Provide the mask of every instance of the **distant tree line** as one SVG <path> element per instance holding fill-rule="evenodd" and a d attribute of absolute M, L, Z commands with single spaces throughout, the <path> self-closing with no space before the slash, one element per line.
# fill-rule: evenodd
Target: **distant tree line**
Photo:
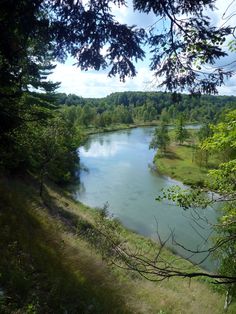
<path fill-rule="evenodd" d="M 171 123 L 177 119 L 180 114 L 184 117 L 185 121 L 191 122 L 218 121 L 223 112 L 236 108 L 236 96 L 210 96 L 205 95 L 200 97 L 192 96 L 185 94 L 175 94 L 160 92 L 117 92 L 103 98 L 83 98 L 73 94 L 68 95 L 60 93 L 55 95 L 56 101 L 59 106 L 63 106 L 68 115 L 73 115 L 77 117 L 78 121 L 81 125 L 86 127 L 90 125 L 97 127 L 102 127 L 116 123 L 122 123 L 129 124 L 135 122 L 148 122 L 161 119 L 167 123 Z"/>
<path fill-rule="evenodd" d="M 185 122 L 210 122 L 219 121 L 222 114 L 230 109 L 236 108 L 236 97 L 230 96 L 204 96 L 200 98 L 187 95 L 176 95 L 159 92 L 133 92 L 115 93 L 103 98 L 83 98 L 78 96 L 52 92 L 48 93 L 24 92 L 20 98 L 18 106 L 22 109 L 17 114 L 17 127 L 4 133 L 1 141 L 0 166 L 1 171 L 5 170 L 14 173 L 21 169 L 26 169 L 36 174 L 40 180 L 42 190 L 44 179 L 49 178 L 58 183 L 66 183 L 72 180 L 75 174 L 79 160 L 77 149 L 84 140 L 83 129 L 88 127 L 101 128 L 115 124 L 128 124 L 160 120 L 162 125 L 157 135 L 158 140 L 153 143 L 153 147 L 160 146 L 165 150 L 169 142 L 166 126 L 169 123 L 175 123 L 183 118 Z"/>

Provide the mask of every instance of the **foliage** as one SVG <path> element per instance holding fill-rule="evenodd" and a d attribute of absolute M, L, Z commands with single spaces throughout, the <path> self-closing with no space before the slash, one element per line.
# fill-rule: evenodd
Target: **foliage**
<path fill-rule="evenodd" d="M 144 37 L 144 31 L 118 23 L 110 12 L 110 5 L 117 1 L 92 1 L 85 5 L 80 1 L 49 1 L 43 0 L 7 1 L 3 0 L 0 4 L 1 33 L 0 46 L 0 146 L 3 151 L 1 162 L 8 169 L 6 156 L 10 154 L 13 164 L 14 156 L 13 151 L 18 142 L 14 137 L 16 133 L 19 139 L 19 132 L 26 129 L 25 120 L 32 120 L 33 108 L 24 98 L 24 93 L 30 90 L 39 90 L 52 93 L 58 87 L 58 83 L 53 83 L 47 80 L 48 76 L 55 67 L 52 62 L 65 60 L 69 54 L 77 59 L 76 63 L 84 70 L 91 68 L 97 70 L 109 67 L 109 76 L 118 74 L 122 81 L 127 76 L 134 76 L 136 72 L 132 61 L 144 58 L 144 51 L 139 47 Z M 87 124 L 90 118 L 90 112 L 84 112 L 82 119 L 83 123 Z M 108 49 L 105 55 L 101 52 L 104 46 Z M 33 106 L 35 101 L 30 101 Z M 20 147 L 15 148 L 20 152 Z M 122 0 L 117 4 L 123 4 Z"/>
<path fill-rule="evenodd" d="M 212 126 L 213 135 L 203 143 L 202 148 L 206 150 L 220 151 L 225 153 L 223 155 L 223 160 L 228 161 L 236 158 L 236 110 L 233 110 L 225 114 L 222 121 L 215 126 Z"/>
<path fill-rule="evenodd" d="M 223 111 L 230 109 L 234 109 L 236 105 L 235 97 L 231 96 L 204 96 L 198 98 L 183 94 L 178 96 L 180 98 L 177 103 L 170 93 L 154 92 L 125 92 L 121 93 L 115 93 L 101 99 L 91 98 L 83 98 L 75 95 L 55 94 L 56 103 L 63 108 L 67 115 L 73 115 L 79 125 L 83 127 L 96 127 L 103 128 L 111 125 L 118 124 L 145 123 L 159 120 L 168 123 L 174 123 L 179 115 L 183 115 L 188 123 L 194 122 L 198 122 L 202 123 L 203 119 L 213 123 L 218 120 Z M 73 97 L 73 103 L 70 102 Z"/>
<path fill-rule="evenodd" d="M 151 65 L 151 69 L 155 71 L 156 78 L 165 75 L 161 86 L 165 86 L 169 90 L 183 89 L 187 87 L 192 92 L 197 93 L 201 92 L 206 93 L 216 93 L 216 87 L 222 84 L 224 78 L 233 74 L 229 71 L 225 71 L 221 68 L 217 68 L 211 72 L 204 71 L 201 67 L 205 64 L 213 64 L 215 60 L 226 55 L 226 52 L 222 51 L 221 46 L 224 42 L 227 35 L 232 32 L 232 28 L 228 27 L 218 28 L 212 25 L 210 20 L 205 14 L 204 9 L 214 10 L 214 1 L 208 0 L 199 2 L 194 0 L 182 1 L 159 1 L 157 4 L 150 1 L 143 1 L 137 0 L 134 5 L 139 11 L 149 12 L 152 10 L 163 19 L 167 19 L 170 25 L 163 31 L 158 31 L 159 25 L 154 25 L 150 32 L 149 44 L 154 52 Z M 195 39 L 193 44 L 193 36 Z"/>
<path fill-rule="evenodd" d="M 235 242 L 236 244 L 236 214 L 235 210 L 236 192 L 236 162 L 235 158 L 236 148 L 236 110 L 227 113 L 221 122 L 212 127 L 212 135 L 204 140 L 201 149 L 212 150 L 224 155 L 225 162 L 221 163 L 217 169 L 209 171 L 208 189 L 219 192 L 219 196 L 214 194 L 210 197 L 200 189 L 184 190 L 178 187 L 173 187 L 165 191 L 158 199 L 168 199 L 174 201 L 185 209 L 192 207 L 197 208 L 199 207 L 204 208 L 215 203 L 223 203 L 222 214 L 214 228 L 217 232 L 217 236 L 214 244 L 208 252 L 209 255 L 212 254 L 220 260 L 220 267 L 218 271 L 219 277 L 222 281 L 220 282 L 231 284 L 230 293 L 235 295 L 236 269 L 236 265 L 235 261 L 236 249 Z"/>
<path fill-rule="evenodd" d="M 189 138 L 189 134 L 186 128 L 185 127 L 184 119 L 182 115 L 181 115 L 177 121 L 176 123 L 175 130 L 175 137 L 176 141 L 177 141 L 181 144 L 182 144 Z"/>
<path fill-rule="evenodd" d="M 9 127 L 8 129 L 5 128 L 0 135 L 0 146 L 1 150 L 0 157 L 0 166 L 2 170 L 7 169 L 11 171 L 15 171 L 21 167 L 27 167 L 27 151 L 23 150 L 19 142 L 21 137 L 24 138 L 28 135 L 23 133 L 31 123 L 39 124 L 41 123 L 43 127 L 52 116 L 55 109 L 55 105 L 52 102 L 50 95 L 42 97 L 40 95 L 36 95 L 28 93 L 24 93 L 18 100 L 20 110 L 16 116 L 16 120 L 21 121 L 13 128 Z M 10 117 L 13 112 L 9 113 L 9 118 Z"/>
<path fill-rule="evenodd" d="M 168 127 L 162 122 L 160 126 L 156 128 L 154 133 L 153 137 L 149 146 L 149 148 L 156 149 L 158 148 L 159 149 L 163 152 L 165 152 L 169 143 L 170 143 L 170 138 L 168 134 Z"/>
<path fill-rule="evenodd" d="M 60 183 L 64 182 L 68 182 L 74 175 L 74 168 L 76 163 L 77 157 L 76 149 L 80 143 L 80 139 L 78 135 L 71 129 L 67 128 L 64 121 L 58 117 L 50 121 L 50 125 L 45 126 L 44 128 L 37 126 L 34 127 L 31 134 L 30 140 L 34 142 L 29 143 L 29 147 L 30 156 L 32 160 L 32 164 L 35 169 L 40 172 L 42 176 L 46 175 L 54 181 Z"/>
<path fill-rule="evenodd" d="M 43 100 L 34 96 L 28 95 L 24 95 L 22 100 L 33 110 L 27 109 L 25 113 L 21 113 L 24 120 L 23 124 L 8 134 L 8 138 L 15 144 L 10 146 L 10 150 L 2 149 L 3 159 L 6 163 L 1 165 L 14 173 L 23 169 L 33 172 L 40 180 L 42 189 L 44 180 L 48 178 L 58 183 L 66 183 L 71 181 L 75 175 L 78 162 L 78 156 L 77 149 L 83 139 L 82 135 L 80 130 L 73 120 L 71 116 L 67 116 L 57 110 L 52 110 L 49 102 L 48 104 L 49 108 L 42 108 Z"/>
<path fill-rule="evenodd" d="M 198 132 L 198 138 L 201 145 L 205 139 L 210 137 L 212 134 L 213 133 L 211 127 L 209 123 L 206 122 L 204 123 L 203 124 Z"/>
<path fill-rule="evenodd" d="M 137 73 L 133 62 L 144 58 L 144 52 L 141 46 L 145 42 L 149 45 L 152 56 L 152 62 L 150 67 L 154 72 L 156 77 L 164 77 L 163 83 L 169 91 L 188 88 L 194 93 L 216 93 L 216 88 L 223 83 L 225 77 L 231 76 L 231 72 L 218 68 L 206 73 L 200 71 L 201 66 L 205 64 L 214 64 L 217 59 L 226 55 L 221 45 L 232 31 L 231 27 L 214 27 L 204 13 L 205 9 L 214 10 L 214 0 L 197 1 L 193 0 L 179 1 L 159 1 L 157 5 L 155 2 L 138 0 L 133 2 L 133 9 L 146 13 L 153 12 L 158 21 L 166 19 L 166 27 L 160 31 L 159 23 L 154 23 L 149 31 L 117 22 L 112 13 L 112 5 L 122 6 L 127 4 L 122 0 L 97 1 L 93 0 L 85 3 L 78 1 L 51 1 L 41 0 L 9 1 L 3 0 L 0 5 L 1 19 L 0 59 L 0 86 L 1 108 L 0 123 L 3 134 L 17 127 L 21 123 L 20 114 L 19 100 L 23 92 L 33 88 L 50 92 L 54 91 L 58 84 L 47 81 L 47 76 L 53 69 L 52 60 L 64 61 L 69 54 L 76 59 L 75 64 L 83 70 L 93 69 L 97 70 L 109 68 L 108 76 L 118 75 L 123 82 L 126 76 L 133 77 Z M 67 104 L 74 104 L 73 95 Z M 191 42 L 194 35 L 195 43 Z"/>
<path fill-rule="evenodd" d="M 134 10 L 147 13 L 153 11 L 157 19 L 167 19 L 166 30 L 159 31 L 159 24 L 153 26 L 147 34 L 144 30 L 133 26 L 132 27 L 116 22 L 111 11 L 112 5 L 122 6 L 126 3 L 122 0 L 117 1 L 113 0 L 97 2 L 93 0 L 85 4 L 79 1 L 53 1 L 37 0 L 31 1 L 27 0 L 22 2 L 10 1 L 2 1 L 1 6 L 2 31 L 3 35 L 0 42 L 1 52 L 1 70 L 6 86 L 12 81 L 22 84 L 22 89 L 27 88 L 30 84 L 36 88 L 41 87 L 46 88 L 48 84 L 41 80 L 41 68 L 50 65 L 52 58 L 64 61 L 68 53 L 77 59 L 76 64 L 84 70 L 93 69 L 97 70 L 109 67 L 109 76 L 118 74 L 123 81 L 126 76 L 134 76 L 136 72 L 132 60 L 143 59 L 144 53 L 140 46 L 143 41 L 147 36 L 147 41 L 153 54 L 151 68 L 158 75 L 163 75 L 167 78 L 163 83 L 170 90 L 187 86 L 196 92 L 200 89 L 204 92 L 215 92 L 215 87 L 221 84 L 226 74 L 222 69 L 218 69 L 212 73 L 206 74 L 203 79 L 194 68 L 195 63 L 198 68 L 207 63 L 213 64 L 220 57 L 226 55 L 220 45 L 225 41 L 225 37 L 233 31 L 230 27 L 214 27 L 204 13 L 204 9 L 214 10 L 214 1 L 206 0 L 199 2 L 194 0 L 180 1 L 159 1 L 157 5 L 151 1 L 136 0 L 133 4 Z M 106 47 L 106 54 L 102 53 L 102 47 Z M 196 39 L 194 45 L 192 41 L 193 35 Z"/>

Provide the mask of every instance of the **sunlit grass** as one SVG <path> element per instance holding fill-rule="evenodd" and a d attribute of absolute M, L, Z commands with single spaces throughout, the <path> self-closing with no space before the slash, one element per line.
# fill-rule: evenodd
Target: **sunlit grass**
<path fill-rule="evenodd" d="M 204 160 L 201 163 L 199 160 L 199 152 L 196 147 L 197 142 L 196 135 L 196 131 L 191 130 L 191 139 L 187 142 L 182 145 L 177 144 L 174 139 L 174 132 L 170 131 L 171 143 L 167 150 L 166 154 L 157 153 L 154 160 L 157 170 L 160 173 L 171 177 L 181 181 L 186 184 L 191 185 L 198 185 L 202 186 L 206 185 L 208 178 L 208 172 L 210 168 L 218 167 L 217 166 L 219 162 L 216 156 L 210 154 L 209 158 L 207 165 Z"/>
<path fill-rule="evenodd" d="M 191 281 L 174 279 L 157 283 L 149 282 L 132 272 L 123 270 L 113 265 L 109 265 L 101 257 L 97 243 L 92 243 L 78 232 L 82 225 L 93 226 L 98 215 L 97 211 L 72 200 L 68 194 L 52 185 L 48 185 L 43 202 L 38 196 L 37 184 L 30 178 L 23 180 L 12 180 L 1 179 L 0 184 L 1 200 L 0 223 L 1 254 L 0 263 L 0 286 L 3 296 L 0 300 L 0 313 L 7 313 L 140 313 L 223 313 L 224 296 L 213 290 L 209 284 L 196 280 Z M 155 254 L 157 247 L 153 241 L 130 231 L 119 225 L 120 236 L 134 249 L 138 249 L 151 256 Z M 167 250 L 163 253 L 167 259 L 172 260 L 176 257 Z M 186 266 L 186 261 L 179 259 L 179 266 Z M 228 313 L 234 313 L 235 303 L 229 309 Z"/>

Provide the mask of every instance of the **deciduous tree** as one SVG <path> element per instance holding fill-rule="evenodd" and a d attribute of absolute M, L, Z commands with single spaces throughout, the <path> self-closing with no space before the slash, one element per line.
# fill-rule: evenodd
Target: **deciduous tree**
<path fill-rule="evenodd" d="M 162 153 L 166 151 L 167 147 L 168 146 L 170 142 L 170 138 L 168 134 L 168 128 L 167 126 L 163 121 L 160 126 L 156 128 L 154 133 L 153 137 L 149 146 L 149 148 L 156 149 L 160 149 L 160 150 Z"/>
<path fill-rule="evenodd" d="M 185 126 L 184 119 L 182 115 L 181 115 L 177 121 L 176 123 L 175 130 L 175 137 L 176 141 L 177 141 L 181 144 L 183 144 L 185 140 L 187 140 L 189 138 L 189 134 Z"/>

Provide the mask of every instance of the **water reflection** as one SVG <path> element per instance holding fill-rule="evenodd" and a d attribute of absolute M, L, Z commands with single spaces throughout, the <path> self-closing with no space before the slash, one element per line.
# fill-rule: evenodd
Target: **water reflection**
<path fill-rule="evenodd" d="M 148 148 L 154 128 L 138 128 L 133 130 L 93 135 L 88 142 L 85 147 L 80 148 L 81 163 L 90 171 L 81 171 L 80 177 L 81 181 L 81 186 L 76 188 L 76 197 L 81 201 L 90 206 L 102 208 L 105 203 L 109 202 L 109 211 L 116 217 L 120 219 L 123 224 L 129 228 L 146 236 L 157 238 L 156 229 L 156 221 L 158 221 L 158 229 L 163 240 L 168 237 L 170 232 L 174 231 L 176 241 L 189 248 L 197 249 L 206 245 L 203 240 L 208 238 L 210 234 L 209 226 L 205 225 L 201 227 L 193 223 L 193 219 L 191 212 L 183 212 L 183 210 L 173 204 L 164 202 L 157 202 L 155 199 L 162 189 L 179 182 L 163 176 L 160 176 L 153 172 L 148 166 L 152 162 L 155 152 Z M 216 221 L 216 214 L 212 209 L 208 209 L 204 212 L 208 220 L 213 223 Z M 170 241 L 169 246 L 176 249 L 179 254 L 189 257 L 180 246 L 175 247 Z M 205 267 L 210 268 L 212 264 L 209 260 L 204 263 Z M 199 261 L 199 258 L 191 257 L 194 262 Z"/>
<path fill-rule="evenodd" d="M 115 155 L 121 148 L 120 143 L 116 142 L 110 143 L 110 141 L 106 141 L 104 144 L 104 140 L 100 139 L 98 140 L 100 141 L 91 143 L 85 147 L 82 147 L 80 150 L 80 156 L 83 157 L 90 157 L 94 158 L 103 157 L 110 157 Z"/>

